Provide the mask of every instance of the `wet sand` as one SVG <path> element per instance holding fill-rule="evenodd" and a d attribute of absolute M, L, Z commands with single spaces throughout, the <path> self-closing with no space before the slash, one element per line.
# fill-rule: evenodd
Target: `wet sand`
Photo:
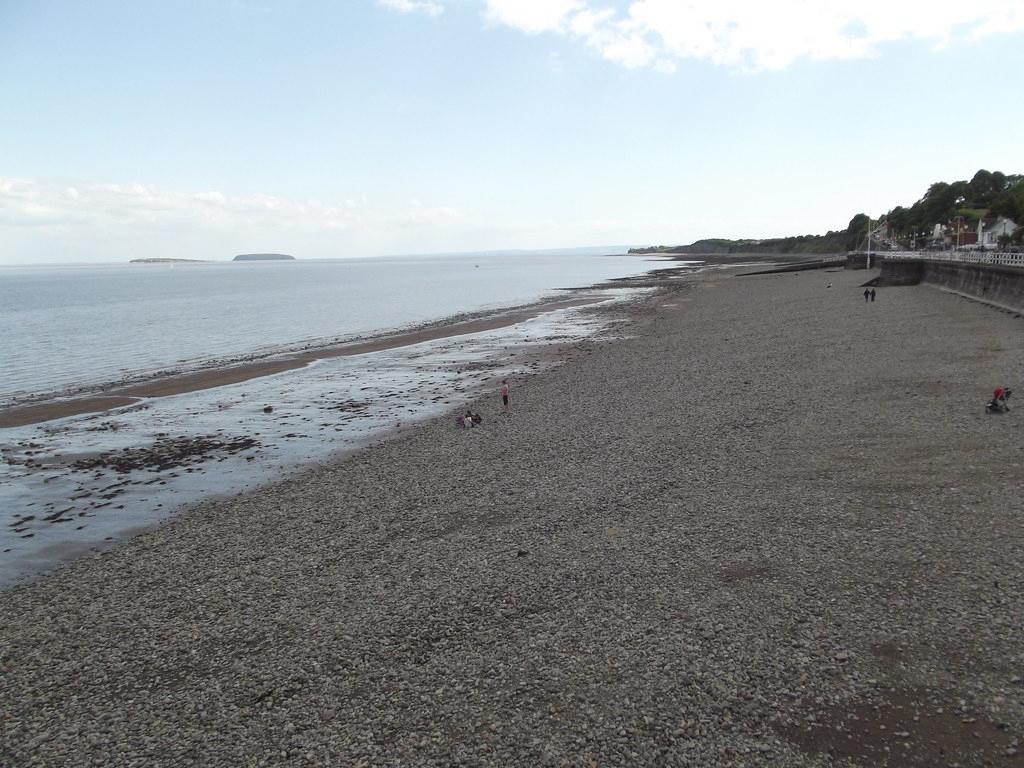
<path fill-rule="evenodd" d="M 320 347 L 310 350 L 220 367 L 213 367 L 192 373 L 160 377 L 144 382 L 112 388 L 102 394 L 58 399 L 0 409 L 0 428 L 19 427 L 82 414 L 103 412 L 136 403 L 145 398 L 173 396 L 242 382 L 304 367 L 317 360 L 377 352 L 439 339 L 503 328 L 527 321 L 547 312 L 591 304 L 604 300 L 594 296 L 578 296 L 550 301 L 463 321 L 444 323 L 370 339 Z"/>
<path fill-rule="evenodd" d="M 248 490 L 351 451 L 394 430 L 405 429 L 467 403 L 505 376 L 527 377 L 558 363 L 557 348 L 615 323 L 616 309 L 647 292 L 622 287 L 601 290 L 602 304 L 562 308 L 512 326 L 433 339 L 413 345 L 395 346 L 358 356 L 336 356 L 282 375 L 254 379 L 234 385 L 196 391 L 180 397 L 155 398 L 108 413 L 90 414 L 0 431 L 0 588 L 32 578 L 60 561 L 66 544 L 106 550 L 130 529 L 158 522 L 199 500 Z"/>

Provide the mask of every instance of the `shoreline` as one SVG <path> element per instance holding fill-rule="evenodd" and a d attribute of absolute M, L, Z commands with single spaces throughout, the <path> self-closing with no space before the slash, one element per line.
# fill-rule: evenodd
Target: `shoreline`
<path fill-rule="evenodd" d="M 584 295 L 626 287 L 658 287 L 666 280 L 700 270 L 737 267 L 743 264 L 779 261 L 778 255 L 717 256 L 712 254 L 693 259 L 674 257 L 646 258 L 642 261 L 683 265 L 645 269 L 636 275 L 610 279 L 601 283 L 554 290 L 570 294 L 570 298 L 548 298 L 527 304 L 458 314 L 405 328 L 390 329 L 374 334 L 337 341 L 312 341 L 301 346 L 289 345 L 278 351 L 248 354 L 199 363 L 196 369 L 184 371 L 166 369 L 120 381 L 24 396 L 0 406 L 0 429 L 23 427 L 72 416 L 105 412 L 140 403 L 148 398 L 166 397 L 220 387 L 302 368 L 318 360 L 377 352 L 444 338 L 512 326 L 551 311 L 603 301 L 602 297 Z"/>
<path fill-rule="evenodd" d="M 322 338 L 286 344 L 275 350 L 254 352 L 196 361 L 185 370 L 170 367 L 128 375 L 116 381 L 101 382 L 51 391 L 14 395 L 0 406 L 0 429 L 20 427 L 75 415 L 97 413 L 134 404 L 148 397 L 164 397 L 227 385 L 300 368 L 321 359 L 380 351 L 442 338 L 510 326 L 551 311 L 603 300 L 599 297 L 580 297 L 588 292 L 597 293 L 623 287 L 656 287 L 666 278 L 710 268 L 737 266 L 737 258 L 708 255 L 698 260 L 673 258 L 638 258 L 638 262 L 680 264 L 684 266 L 652 267 L 630 276 L 609 279 L 600 283 L 549 290 L 570 294 L 570 298 L 547 298 L 524 304 L 460 313 L 420 323 L 337 340 Z M 745 262 L 758 263 L 776 258 L 757 255 L 743 258 Z"/>
<path fill-rule="evenodd" d="M 585 337 L 623 312 L 623 307 L 646 292 L 608 285 L 603 292 L 577 291 L 573 296 L 398 334 L 385 335 L 328 349 L 333 355 L 316 354 L 318 364 L 295 369 L 287 378 L 247 377 L 245 386 L 219 381 L 217 389 L 197 388 L 184 398 L 151 399 L 107 414 L 98 409 L 120 404 L 114 399 L 98 399 L 95 412 L 57 424 L 41 423 L 3 431 L 0 508 L 6 509 L 9 527 L 0 530 L 0 588 L 34 581 L 64 561 L 60 554 L 107 550 L 131 531 L 165 523 L 205 499 L 251 491 L 331 461 L 465 404 L 493 377 L 530 376 L 558 362 L 558 349 L 569 339 Z M 183 382 L 172 380 L 176 395 Z"/>
<path fill-rule="evenodd" d="M 69 762 L 178 764 L 184 754 L 208 766 L 266 763 L 298 765 L 696 765 L 819 768 L 836 763 L 924 766 L 998 764 L 1012 755 L 1024 730 L 1019 667 L 1023 569 L 1017 545 L 1024 523 L 1016 422 L 983 414 L 982 399 L 993 377 L 1023 377 L 1021 321 L 927 288 L 882 289 L 877 303 L 865 304 L 857 288 L 864 275 L 793 273 L 736 279 L 712 274 L 679 283 L 633 307 L 615 337 L 566 343 L 560 366 L 513 383 L 511 413 L 505 417 L 493 393 L 472 406 L 486 415 L 483 428 L 457 431 L 441 417 L 257 492 L 201 503 L 173 521 L 5 594 L 0 613 L 5 679 L 0 701 L 0 762 L 58 766 Z"/>
<path fill-rule="evenodd" d="M 601 296 L 580 296 L 573 298 L 546 300 L 524 306 L 485 311 L 469 319 L 444 319 L 407 330 L 387 331 L 380 335 L 311 347 L 307 350 L 277 353 L 240 362 L 218 363 L 187 373 L 158 374 L 130 384 L 102 387 L 92 393 L 59 397 L 42 396 L 41 400 L 0 408 L 0 429 L 28 426 L 71 416 L 103 412 L 138 403 L 144 399 L 174 396 L 243 382 L 305 367 L 318 360 L 383 351 L 440 339 L 502 328 L 518 324 L 552 311 L 598 303 L 604 300 Z M 581 292 L 599 290 L 599 285 L 586 288 L 565 290 Z"/>

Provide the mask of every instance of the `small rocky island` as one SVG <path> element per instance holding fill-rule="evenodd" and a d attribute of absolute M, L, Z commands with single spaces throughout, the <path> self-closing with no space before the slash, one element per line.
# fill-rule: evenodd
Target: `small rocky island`
<path fill-rule="evenodd" d="M 243 254 L 235 256 L 233 261 L 257 261 L 280 260 L 296 260 L 293 256 L 284 254 L 268 253 L 255 253 L 251 254 Z"/>

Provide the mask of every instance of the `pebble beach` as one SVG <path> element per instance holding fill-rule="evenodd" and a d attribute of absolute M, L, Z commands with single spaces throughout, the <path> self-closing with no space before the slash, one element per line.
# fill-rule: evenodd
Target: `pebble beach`
<path fill-rule="evenodd" d="M 865 271 L 812 271 L 739 277 L 735 268 L 656 280 L 658 290 L 635 301 L 607 335 L 564 344 L 558 367 L 511 381 L 511 411 L 503 414 L 498 389 L 472 406 L 485 417 L 479 429 L 456 429 L 452 413 L 257 492 L 209 501 L 102 554 L 77 560 L 41 579 L 0 592 L 0 766 L 972 766 L 1024 764 L 1024 549 L 1024 407 L 990 417 L 982 407 L 993 388 L 1024 378 L 1024 319 L 926 286 L 878 289 L 877 302 L 864 303 Z"/>

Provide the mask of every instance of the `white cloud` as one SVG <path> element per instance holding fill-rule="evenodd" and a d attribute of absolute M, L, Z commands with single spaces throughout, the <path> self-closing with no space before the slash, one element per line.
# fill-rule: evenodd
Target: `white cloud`
<path fill-rule="evenodd" d="M 1024 30 L 1024 3 L 1020 0 L 780 0 L 536 0 L 481 0 L 485 20 L 531 34 L 552 33 L 583 43 L 606 59 L 630 68 L 649 67 L 662 72 L 672 72 L 681 60 L 698 60 L 751 71 L 784 69 L 800 59 L 835 60 L 877 56 L 882 45 L 901 40 L 920 40 L 941 47 L 957 40 L 975 40 L 997 34 Z M 377 0 L 383 5 L 400 10 L 426 10 L 435 15 L 442 11 L 442 0 Z"/>
<path fill-rule="evenodd" d="M 584 0 L 485 0 L 485 16 L 492 21 L 504 24 L 529 33 L 535 33 L 555 31 L 562 32 L 566 21 L 571 13 L 585 11 Z"/>
<path fill-rule="evenodd" d="M 464 215 L 455 208 L 413 201 L 384 210 L 363 199 L 337 201 L 297 200 L 271 195 L 229 195 L 219 191 L 183 192 L 139 184 L 77 183 L 73 186 L 24 179 L 0 178 L 0 244 L 0 262 L 17 262 L 27 258 L 18 247 L 44 248 L 55 243 L 71 243 L 81 256 L 93 251 L 120 251 L 122 256 L 137 256 L 140 244 L 157 255 L 181 255 L 182 242 L 207 244 L 203 257 L 215 257 L 218 247 L 239 250 L 259 248 L 268 243 L 282 244 L 309 254 L 332 255 L 354 251 L 366 254 L 373 245 L 382 250 L 396 245 L 387 239 L 396 231 L 405 232 L 411 240 L 437 236 L 464 222 Z"/>
<path fill-rule="evenodd" d="M 296 200 L 270 195 L 231 196 L 219 191 L 181 192 L 139 184 L 92 183 L 71 187 L 22 179 L 0 178 L 0 224 L 27 226 L 62 227 L 77 226 L 97 228 L 184 225 L 231 229 L 241 227 L 270 228 L 316 231 L 322 229 L 340 229 L 411 220 L 428 225 L 433 215 L 437 221 L 448 221 L 454 213 L 452 208 L 426 206 L 416 201 L 411 202 L 407 211 L 388 215 L 373 210 L 365 200 L 328 203 L 315 200 Z"/>
<path fill-rule="evenodd" d="M 588 38 L 588 43 L 593 47 L 597 48 L 606 59 L 619 63 L 630 69 L 643 67 L 652 63 L 657 56 L 657 51 L 643 35 L 634 33 L 630 34 L 619 33 L 609 34 L 596 33 Z"/>
<path fill-rule="evenodd" d="M 241 252 L 280 251 L 305 259 L 518 248 L 544 248 L 602 244 L 685 243 L 704 236 L 760 237 L 826 230 L 836 224 L 829 217 L 789 220 L 785 210 L 772 211 L 757 219 L 729 216 L 702 217 L 697 210 L 681 217 L 674 202 L 659 210 L 623 211 L 621 201 L 610 202 L 583 216 L 552 210 L 466 210 L 413 199 L 387 208 L 362 198 L 330 202 L 292 199 L 273 195 L 232 195 L 217 191 L 175 191 L 142 184 L 75 183 L 76 197 L 67 195 L 68 185 L 0 177 L 0 264 L 34 264 L 98 261 L 116 262 L 141 257 L 175 257 L 223 260 Z"/>
<path fill-rule="evenodd" d="M 615 9 L 605 9 L 598 11 L 584 7 L 573 15 L 569 25 L 571 32 L 575 35 L 584 38 L 597 33 L 601 27 L 615 17 Z"/>
<path fill-rule="evenodd" d="M 437 16 L 444 12 L 444 6 L 435 0 L 377 0 L 378 4 L 383 7 L 403 13 L 424 13 L 430 16 Z"/>

